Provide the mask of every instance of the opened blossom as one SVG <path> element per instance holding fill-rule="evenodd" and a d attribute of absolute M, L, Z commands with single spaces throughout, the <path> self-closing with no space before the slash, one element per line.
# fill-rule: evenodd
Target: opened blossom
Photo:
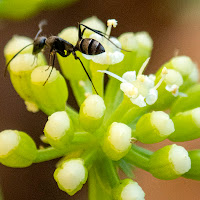
<path fill-rule="evenodd" d="M 98 70 L 98 72 L 106 73 L 107 74 L 117 79 L 123 83 L 120 84 L 120 88 L 124 93 L 130 100 L 132 103 L 140 107 L 145 107 L 147 104 L 150 105 L 154 104 L 158 98 L 158 93 L 157 89 L 161 84 L 167 74 L 168 73 L 166 68 L 164 67 L 162 71 L 162 77 L 159 82 L 155 85 L 155 76 L 151 74 L 149 75 L 144 75 L 142 74 L 149 61 L 149 57 L 144 63 L 140 69 L 137 76 L 136 75 L 136 71 L 129 71 L 123 74 L 122 78 L 111 72 L 104 70 Z"/>

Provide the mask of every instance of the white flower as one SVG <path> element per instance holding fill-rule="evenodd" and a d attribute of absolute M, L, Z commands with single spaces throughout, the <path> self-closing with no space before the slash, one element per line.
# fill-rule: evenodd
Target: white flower
<path fill-rule="evenodd" d="M 121 45 L 117 38 L 112 37 L 110 38 L 108 37 L 110 36 L 112 26 L 115 27 L 117 26 L 117 21 L 113 19 L 112 20 L 108 20 L 107 23 L 108 26 L 105 37 L 107 37 L 109 40 L 95 33 L 95 34 L 90 35 L 90 38 L 92 38 L 96 40 L 102 44 L 105 50 L 105 52 L 98 55 L 87 55 L 83 54 L 83 55 L 86 59 L 91 60 L 96 63 L 98 63 L 104 65 L 112 65 L 118 63 L 122 61 L 124 57 L 124 54 L 120 52 Z M 115 44 L 112 44 L 113 43 Z M 118 47 L 120 48 L 117 48 Z"/>
<path fill-rule="evenodd" d="M 158 95 L 157 89 L 160 85 L 164 79 L 167 73 L 167 69 L 165 67 L 162 71 L 162 77 L 158 83 L 156 85 L 154 84 L 155 78 L 152 74 L 148 76 L 142 74 L 149 61 L 149 57 L 144 63 L 140 69 L 137 76 L 136 75 L 136 71 L 129 71 L 123 74 L 122 78 L 111 72 L 104 70 L 98 70 L 98 72 L 106 73 L 107 74 L 117 79 L 123 83 L 120 84 L 120 88 L 124 93 L 130 100 L 132 103 L 140 107 L 144 107 L 147 105 L 145 104 L 151 105 L 155 103 L 157 101 Z"/>

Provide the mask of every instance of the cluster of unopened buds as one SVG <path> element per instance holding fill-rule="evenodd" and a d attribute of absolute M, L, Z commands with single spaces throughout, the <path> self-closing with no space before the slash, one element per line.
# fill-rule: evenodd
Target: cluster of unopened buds
<path fill-rule="evenodd" d="M 188 56 L 176 56 L 161 66 L 156 74 L 144 75 L 143 73 L 149 61 L 153 43 L 150 37 L 146 32 L 132 33 L 124 33 L 118 38 L 109 37 L 111 41 L 116 45 L 89 30 L 85 30 L 84 37 L 97 39 L 105 47 L 105 53 L 94 56 L 84 55 L 77 51 L 77 53 L 90 75 L 98 94 L 94 90 L 80 63 L 71 55 L 67 58 L 57 55 L 63 75 L 68 79 L 80 109 L 79 113 L 66 103 L 68 98 L 68 88 L 63 76 L 54 68 L 48 81 L 44 84 L 52 68 L 46 64 L 44 56 L 40 52 L 36 63 L 32 54 L 32 46 L 28 47 L 12 60 L 8 69 L 13 86 L 25 103 L 28 111 L 36 112 L 40 110 L 48 115 L 48 119 L 44 128 L 44 133 L 41 137 L 42 142 L 49 144 L 48 147 L 37 149 L 35 143 L 28 134 L 17 130 L 5 130 L 0 133 L 0 161 L 3 165 L 20 168 L 29 166 L 33 163 L 38 163 L 62 157 L 55 171 L 54 176 L 59 188 L 72 196 L 82 188 L 83 184 L 89 179 L 89 199 L 141 200 L 145 198 L 145 193 L 137 183 L 131 179 L 133 165 L 147 171 L 157 178 L 167 180 L 182 177 L 200 180 L 200 150 L 187 151 L 181 146 L 174 144 L 166 146 L 154 152 L 148 150 L 138 146 L 137 141 L 147 144 L 157 143 L 167 139 L 176 142 L 193 140 L 200 137 L 200 85 L 198 81 L 198 70 L 196 65 Z M 7 62 L 22 48 L 33 41 L 28 38 L 15 35 L 7 44 L 4 51 Z M 108 20 L 107 29 L 103 23 L 95 17 L 91 17 L 80 23 L 104 33 L 108 38 L 111 32 L 111 27 L 117 25 L 116 20 Z M 58 36 L 75 45 L 77 41 L 78 31 L 77 27 L 70 27 L 63 30 Z M 129 177 L 120 181 L 118 173 L 118 167 Z M 104 92 L 104 77 L 106 73 L 109 79 Z M 128 51 L 120 51 L 119 47 Z M 169 110 L 168 114 L 162 110 Z"/>

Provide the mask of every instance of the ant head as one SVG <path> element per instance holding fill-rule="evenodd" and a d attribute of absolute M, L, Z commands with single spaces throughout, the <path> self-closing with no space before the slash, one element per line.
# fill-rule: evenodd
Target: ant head
<path fill-rule="evenodd" d="M 35 39 L 33 44 L 34 46 L 33 45 L 33 50 L 32 54 L 35 55 L 41 52 L 41 51 L 44 47 L 45 46 L 45 42 L 47 38 L 43 36 L 39 37 Z"/>

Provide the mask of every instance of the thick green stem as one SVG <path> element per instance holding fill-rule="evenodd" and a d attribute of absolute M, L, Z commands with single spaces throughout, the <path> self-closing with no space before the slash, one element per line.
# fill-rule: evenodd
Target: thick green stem
<path fill-rule="evenodd" d="M 89 195 L 89 200 L 111 200 L 113 199 L 111 193 L 111 189 L 109 185 L 105 176 L 102 176 L 100 167 L 99 166 L 95 164 L 95 166 L 94 164 L 90 170 L 88 183 L 89 187 L 89 192 L 88 197 Z"/>
<path fill-rule="evenodd" d="M 102 161 L 102 165 L 103 169 L 105 172 L 107 176 L 107 178 L 110 184 L 111 188 L 113 188 L 120 183 L 120 180 L 117 173 L 116 168 L 114 165 L 113 161 L 112 161 L 106 157 L 104 157 Z"/>
<path fill-rule="evenodd" d="M 104 118 L 106 121 L 108 118 L 117 107 L 123 99 L 123 92 L 119 89 L 120 87 L 120 81 L 116 80 L 116 79 L 111 77 L 108 82 L 107 86 L 106 87 L 105 99 L 106 111 Z"/>
<path fill-rule="evenodd" d="M 86 132 L 76 132 L 74 135 L 73 143 L 67 146 L 66 149 L 62 150 L 59 150 L 52 147 L 44 148 L 46 149 L 41 149 L 37 150 L 37 155 L 35 161 L 34 159 L 34 163 L 38 163 L 54 159 L 64 156 L 67 154 L 77 150 L 90 148 L 95 145 L 96 140 L 95 139 L 92 135 Z"/>
<path fill-rule="evenodd" d="M 146 171 L 150 170 L 149 169 L 149 157 L 151 153 L 149 152 L 150 153 L 145 152 L 143 148 L 139 148 L 135 145 L 136 146 L 133 146 L 131 150 L 129 152 L 124 158 L 125 161 L 129 162 L 129 163 L 138 167 Z"/>

